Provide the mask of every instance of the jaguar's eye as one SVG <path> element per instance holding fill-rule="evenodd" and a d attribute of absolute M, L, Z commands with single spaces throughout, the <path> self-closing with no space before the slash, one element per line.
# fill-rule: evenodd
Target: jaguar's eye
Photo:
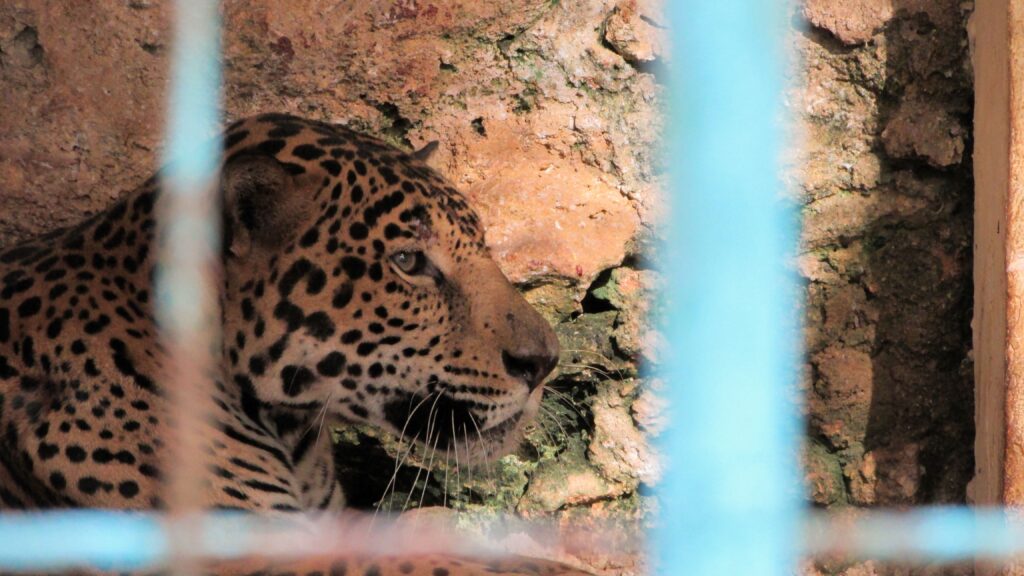
<path fill-rule="evenodd" d="M 416 251 L 401 251 L 391 255 L 391 260 L 400 271 L 408 275 L 418 275 L 423 273 L 426 267 L 426 257 L 422 252 Z"/>

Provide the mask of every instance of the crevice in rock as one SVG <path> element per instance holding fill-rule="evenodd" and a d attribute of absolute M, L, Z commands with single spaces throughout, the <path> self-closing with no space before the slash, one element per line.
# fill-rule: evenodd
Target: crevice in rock
<path fill-rule="evenodd" d="M 587 291 L 585 296 L 581 302 L 581 314 L 592 314 L 617 310 L 611 303 L 595 294 L 595 290 L 607 285 L 611 278 L 612 271 L 619 266 L 602 270 L 591 284 Z"/>
<path fill-rule="evenodd" d="M 374 107 L 380 112 L 384 120 L 382 124 L 380 132 L 384 137 L 402 145 L 407 149 L 411 149 L 414 147 L 408 137 L 408 132 L 413 126 L 413 122 L 403 116 L 396 104 L 389 102 L 383 102 L 381 103 L 374 103 Z"/>
<path fill-rule="evenodd" d="M 477 117 L 471 121 L 471 125 L 473 129 L 479 136 L 487 138 L 487 132 L 484 123 L 484 119 L 481 117 Z"/>
<path fill-rule="evenodd" d="M 26 26 L 5 46 L 0 46 L 0 67 L 12 67 L 31 68 L 41 64 L 44 56 L 44 50 L 39 41 L 37 29 L 32 26 Z"/>

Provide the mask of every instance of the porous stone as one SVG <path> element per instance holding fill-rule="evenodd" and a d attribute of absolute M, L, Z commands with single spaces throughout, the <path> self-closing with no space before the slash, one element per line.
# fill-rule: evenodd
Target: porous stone
<path fill-rule="evenodd" d="M 518 511 L 533 512 L 537 511 L 552 512 L 567 506 L 590 503 L 599 500 L 618 496 L 626 492 L 627 488 L 621 484 L 609 482 L 588 463 L 583 455 L 570 453 L 559 458 L 540 463 L 534 472 L 525 493 L 517 506 Z"/>
<path fill-rule="evenodd" d="M 862 44 L 868 41 L 892 18 L 894 11 L 892 0 L 805 0 L 804 5 L 804 15 L 812 25 L 825 29 L 845 44 L 852 45 Z"/>
<path fill-rule="evenodd" d="M 633 489 L 640 483 L 654 485 L 661 479 L 662 465 L 659 457 L 651 447 L 648 438 L 637 429 L 622 395 L 610 387 L 602 387 L 593 400 L 592 410 L 594 422 L 594 433 L 588 448 L 588 459 L 601 473 L 607 479 Z"/>
<path fill-rule="evenodd" d="M 965 149 L 967 132 L 958 119 L 954 117 L 940 104 L 930 100 L 923 101 L 907 101 L 902 104 L 888 123 L 881 135 L 886 152 L 895 158 L 908 159 L 923 159 L 930 165 L 937 168 L 946 168 L 961 163 Z"/>
<path fill-rule="evenodd" d="M 631 412 L 635 422 L 646 433 L 655 437 L 659 436 L 670 423 L 668 403 L 664 396 L 664 383 L 656 378 L 646 381 L 631 406 Z"/>
<path fill-rule="evenodd" d="M 871 356 L 864 351 L 834 344 L 814 355 L 811 360 L 817 371 L 818 378 L 809 402 L 811 421 L 834 446 L 843 447 L 862 442 L 867 429 L 873 380 L 873 365 Z"/>
<path fill-rule="evenodd" d="M 810 441 L 804 446 L 802 461 L 804 469 L 804 481 L 810 496 L 811 501 L 818 505 L 826 506 L 845 503 L 846 499 L 846 489 L 841 466 L 837 457 L 829 453 L 827 448 L 816 442 Z"/>
<path fill-rule="evenodd" d="M 627 60 L 634 63 L 648 63 L 667 57 L 667 46 L 666 27 L 660 12 L 661 4 L 647 0 L 624 0 L 618 4 L 605 23 L 604 38 L 615 50 Z"/>

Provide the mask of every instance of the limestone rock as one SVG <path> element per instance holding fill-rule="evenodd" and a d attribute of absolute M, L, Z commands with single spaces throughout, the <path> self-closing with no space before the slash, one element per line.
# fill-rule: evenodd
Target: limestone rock
<path fill-rule="evenodd" d="M 873 366 L 871 356 L 863 351 L 838 345 L 833 345 L 814 355 L 811 362 L 816 366 L 819 379 L 814 385 L 814 392 L 809 400 L 812 424 L 818 427 L 834 446 L 843 447 L 863 441 L 867 428 L 873 381 Z"/>
<path fill-rule="evenodd" d="M 811 24 L 827 30 L 844 43 L 850 45 L 863 44 L 869 40 L 892 18 L 894 13 L 892 0 L 806 0 L 804 4 L 804 15 Z"/>
<path fill-rule="evenodd" d="M 648 439 L 637 429 L 621 395 L 608 387 L 603 387 L 594 399 L 592 407 L 594 422 L 593 437 L 588 448 L 588 458 L 601 472 L 604 477 L 633 488 L 641 482 L 654 486 L 660 479 L 663 470 L 660 459 L 649 444 Z"/>
<path fill-rule="evenodd" d="M 877 475 L 877 464 L 873 454 L 869 453 L 852 459 L 844 465 L 844 474 L 849 481 L 851 501 L 855 504 L 865 506 L 874 505 L 877 501 L 876 493 Z"/>
<path fill-rule="evenodd" d="M 224 9 L 225 115 L 228 121 L 258 112 L 283 111 L 350 126 L 407 148 L 439 140 L 437 169 L 467 192 L 487 226 L 488 242 L 503 269 L 514 281 L 534 283 L 548 276 L 588 285 L 600 271 L 620 263 L 644 213 L 658 212 L 654 192 L 659 87 L 651 74 L 642 74 L 602 45 L 601 27 L 612 7 L 596 0 L 568 8 L 546 0 L 356 3 L 282 2 L 278 0 L 240 0 Z M 143 181 L 159 163 L 172 17 L 163 3 L 116 3 L 94 9 L 9 1 L 0 8 L 0 81 L 9 96 L 0 112 L 5 131 L 0 140 L 0 246 L 69 223 L 106 206 L 122 191 Z"/>
<path fill-rule="evenodd" d="M 587 503 L 620 495 L 626 491 L 626 487 L 608 481 L 586 462 L 582 455 L 571 456 L 542 462 L 535 471 L 524 495 L 517 506 L 518 510 L 530 512 L 535 511 L 553 512 L 567 506 Z"/>
<path fill-rule="evenodd" d="M 577 290 L 561 283 L 545 283 L 527 290 L 522 294 L 526 300 L 552 324 L 563 322 L 569 320 L 571 316 L 578 308 L 578 303 L 576 298 Z"/>
<path fill-rule="evenodd" d="M 804 446 L 802 459 L 804 470 L 804 481 L 809 493 L 810 500 L 818 505 L 825 506 L 846 503 L 846 490 L 841 467 L 837 458 L 828 452 L 826 448 L 819 443 L 811 441 Z"/>
<path fill-rule="evenodd" d="M 635 63 L 647 63 L 666 58 L 668 45 L 666 31 L 660 13 L 660 4 L 646 0 L 625 0 L 619 3 L 605 24 L 604 38 L 613 49 L 628 61 Z"/>
<path fill-rule="evenodd" d="M 634 400 L 631 406 L 631 413 L 638 426 L 646 433 L 655 437 L 660 435 L 669 424 L 668 403 L 662 394 L 664 386 L 659 380 L 649 380 Z"/>
<path fill-rule="evenodd" d="M 958 164 L 962 161 L 965 149 L 967 132 L 960 122 L 945 109 L 933 101 L 906 101 L 900 106 L 895 115 L 888 123 L 881 136 L 886 152 L 892 157 L 904 159 L 923 158 L 930 165 L 937 168 L 946 168 Z"/>
<path fill-rule="evenodd" d="M 875 458 L 878 475 L 878 483 L 876 489 L 876 496 L 879 504 L 890 506 L 911 504 L 915 503 L 921 485 L 924 469 L 920 462 L 921 448 L 918 443 L 907 443 L 902 445 L 877 449 L 872 452 Z"/>

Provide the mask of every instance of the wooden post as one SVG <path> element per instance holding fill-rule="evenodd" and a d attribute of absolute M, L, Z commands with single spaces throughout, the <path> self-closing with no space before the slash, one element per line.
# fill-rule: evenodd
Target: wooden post
<path fill-rule="evenodd" d="M 1024 7 L 1021 0 L 978 0 L 974 16 L 975 122 L 974 174 L 975 178 L 974 343 L 976 394 L 976 474 L 969 492 L 976 505 L 1004 505 L 1020 510 L 1024 509 Z M 1024 563 L 1018 561 L 999 572 L 990 566 L 979 566 L 978 574 L 1024 575 Z"/>
<path fill-rule="evenodd" d="M 1003 493 L 1005 504 L 1016 507 L 1024 507 L 1024 8 L 1019 0 L 1010 0 L 1006 27 L 1008 36 L 1005 46 L 1008 53 L 1004 71 L 1008 86 L 1008 112 L 1002 124 L 1004 132 L 1008 131 L 1009 150 L 1005 157 L 1008 168 L 1008 183 L 1004 185 L 1006 214 L 1006 259 L 1007 295 L 1006 318 L 1006 440 L 1004 484 Z"/>
<path fill-rule="evenodd" d="M 998 505 L 1004 503 L 1004 480 L 1008 423 L 1006 404 L 1014 392 L 1007 373 L 1010 352 L 1007 313 L 1009 304 L 1007 259 L 1008 241 L 1007 207 L 1009 198 L 1011 141 L 1010 134 L 1010 39 L 1008 19 L 1013 0 L 978 0 L 974 14 L 975 128 L 974 173 L 975 178 L 973 347 L 975 367 L 976 403 L 975 475 L 970 491 L 971 500 L 977 505 Z"/>

